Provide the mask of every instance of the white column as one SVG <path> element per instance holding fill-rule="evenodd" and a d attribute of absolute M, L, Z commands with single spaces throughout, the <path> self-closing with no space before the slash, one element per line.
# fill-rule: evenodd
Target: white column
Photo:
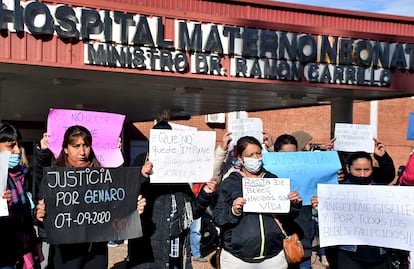
<path fill-rule="evenodd" d="M 370 104 L 370 125 L 372 126 L 373 132 L 374 137 L 377 138 L 378 126 L 378 101 L 371 101 Z"/>

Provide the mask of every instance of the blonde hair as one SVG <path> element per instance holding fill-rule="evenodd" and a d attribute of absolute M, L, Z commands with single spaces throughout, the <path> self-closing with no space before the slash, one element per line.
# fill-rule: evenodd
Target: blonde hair
<path fill-rule="evenodd" d="M 21 159 L 20 164 L 25 166 L 28 167 L 29 167 L 29 161 L 27 157 L 26 152 L 24 148 L 25 147 L 20 147 L 21 153 Z"/>

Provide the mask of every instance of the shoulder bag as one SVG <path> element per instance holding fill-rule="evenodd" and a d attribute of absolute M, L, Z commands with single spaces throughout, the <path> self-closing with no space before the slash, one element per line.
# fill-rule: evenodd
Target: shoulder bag
<path fill-rule="evenodd" d="M 285 231 L 282 226 L 282 225 L 276 217 L 274 217 L 274 219 L 276 223 L 279 227 L 282 233 L 285 237 L 283 240 L 283 245 L 285 257 L 288 263 L 291 264 L 300 263 L 302 260 L 304 256 L 304 249 L 302 244 L 297 234 L 295 233 L 289 236 Z"/>

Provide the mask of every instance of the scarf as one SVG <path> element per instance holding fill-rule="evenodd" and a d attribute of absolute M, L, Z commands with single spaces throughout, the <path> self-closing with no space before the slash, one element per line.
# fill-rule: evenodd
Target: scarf
<path fill-rule="evenodd" d="M 372 176 L 366 177 L 357 177 L 350 174 L 348 177 L 348 179 L 349 183 L 357 185 L 368 185 L 372 183 Z"/>
<path fill-rule="evenodd" d="M 35 261 L 39 259 L 38 250 L 38 243 L 33 226 L 32 214 L 31 209 L 30 201 L 23 187 L 24 183 L 24 174 L 22 166 L 18 166 L 9 170 L 7 182 L 7 188 L 12 192 L 12 197 L 9 203 L 9 218 L 15 225 L 16 240 L 20 243 L 18 251 L 18 255 L 19 259 L 16 264 L 19 264 L 24 269 L 35 269 Z"/>
<path fill-rule="evenodd" d="M 18 166 L 12 169 L 9 169 L 9 173 L 7 185 L 9 189 L 10 189 L 12 194 L 12 198 L 9 204 L 16 204 L 20 202 L 23 204 L 26 204 L 27 200 L 25 196 L 25 192 L 23 188 L 24 182 L 24 175 L 23 170 L 21 166 Z"/>

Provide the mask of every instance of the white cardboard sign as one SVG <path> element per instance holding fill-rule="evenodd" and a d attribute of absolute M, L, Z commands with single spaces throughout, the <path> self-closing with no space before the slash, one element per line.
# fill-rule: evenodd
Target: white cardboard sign
<path fill-rule="evenodd" d="M 360 151 L 364 151 L 370 153 L 374 152 L 375 141 L 373 139 L 374 133 L 371 125 L 356 124 L 336 123 L 335 126 L 335 132 L 334 136 L 336 140 L 335 139 L 334 146 L 334 150 L 338 151 L 353 152 Z"/>
<path fill-rule="evenodd" d="M 179 131 L 171 130 L 153 129 L 150 131 L 149 152 L 149 159 L 153 164 L 153 174 L 150 178 L 151 183 L 179 183 L 206 182 L 211 179 L 213 175 L 214 157 L 214 152 L 216 137 L 216 133 L 211 131 Z"/>
<path fill-rule="evenodd" d="M 242 178 L 243 196 L 246 200 L 246 204 L 242 207 L 244 212 L 271 213 L 288 213 L 290 209 L 290 200 L 287 198 L 290 191 L 290 180 L 287 178 Z"/>
<path fill-rule="evenodd" d="M 347 184 L 333 185 L 325 184 L 318 184 L 319 208 L 318 206 L 320 246 L 323 247 L 337 245 L 367 245 L 407 250 L 414 250 L 414 187 L 404 186 L 349 185 Z"/>
<path fill-rule="evenodd" d="M 232 133 L 231 135 L 232 137 L 231 145 L 235 145 L 237 143 L 238 139 L 244 136 L 252 136 L 256 138 L 261 144 L 263 140 L 263 123 L 261 119 L 259 118 L 244 118 L 242 119 L 234 119 L 230 121 L 228 127 L 228 131 Z"/>

